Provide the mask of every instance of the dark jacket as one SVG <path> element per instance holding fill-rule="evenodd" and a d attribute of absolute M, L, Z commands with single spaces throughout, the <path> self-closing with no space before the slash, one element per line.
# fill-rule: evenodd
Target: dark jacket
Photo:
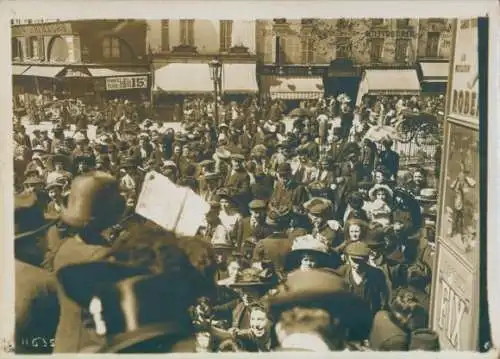
<path fill-rule="evenodd" d="M 378 160 L 378 164 L 383 166 L 386 167 L 390 174 L 395 176 L 396 177 L 399 170 L 399 162 L 400 158 L 399 154 L 392 150 L 387 151 L 385 150 L 380 152 Z"/>
<path fill-rule="evenodd" d="M 253 257 L 253 261 L 258 261 L 267 260 L 272 262 L 277 270 L 279 271 L 283 270 L 285 264 L 285 260 L 286 256 L 291 250 L 293 240 L 286 234 L 284 233 L 275 232 L 266 238 L 257 243 L 256 247 L 254 249 Z"/>

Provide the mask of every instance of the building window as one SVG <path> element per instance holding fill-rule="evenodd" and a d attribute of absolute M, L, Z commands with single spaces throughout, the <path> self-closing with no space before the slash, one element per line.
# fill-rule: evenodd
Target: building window
<path fill-rule="evenodd" d="M 30 37 L 29 41 L 29 45 L 30 57 L 34 59 L 38 59 L 39 57 L 39 51 L 40 47 L 38 38 L 36 37 Z"/>
<path fill-rule="evenodd" d="M 372 62 L 380 62 L 382 58 L 383 49 L 384 43 L 384 39 L 382 38 L 373 38 L 371 39 L 370 52 L 370 57 Z"/>
<path fill-rule="evenodd" d="M 120 45 L 120 41 L 118 38 L 114 37 L 108 37 L 103 40 L 102 45 L 103 57 L 107 59 L 114 58 L 112 59 L 120 58 L 121 56 Z"/>
<path fill-rule="evenodd" d="M 48 50 L 48 58 L 49 62 L 64 62 L 68 60 L 69 56 L 69 51 L 67 43 L 62 37 L 58 36 L 51 39 L 49 43 Z"/>
<path fill-rule="evenodd" d="M 23 60 L 23 50 L 21 41 L 17 38 L 12 38 L 11 42 L 12 48 L 12 57 L 14 60 L 21 61 Z"/>
<path fill-rule="evenodd" d="M 311 36 L 304 36 L 302 39 L 301 47 L 302 57 L 302 62 L 305 64 L 309 64 L 313 62 L 314 62 L 313 55 L 313 47 L 312 40 Z"/>
<path fill-rule="evenodd" d="M 407 18 L 403 19 L 397 19 L 397 27 L 400 28 L 405 28 L 409 26 L 409 19 Z"/>
<path fill-rule="evenodd" d="M 350 56 L 350 41 L 349 37 L 341 36 L 343 37 L 337 37 L 336 40 L 336 58 L 343 59 L 349 58 Z"/>
<path fill-rule="evenodd" d="M 395 51 L 395 60 L 398 62 L 406 62 L 409 44 L 409 40 L 407 39 L 398 39 L 396 40 Z"/>
<path fill-rule="evenodd" d="M 429 32 L 428 35 L 427 40 L 426 53 L 426 57 L 438 57 L 438 50 L 440 37 L 440 33 L 438 32 Z"/>
<path fill-rule="evenodd" d="M 169 20 L 161 20 L 161 50 L 165 52 L 169 51 Z"/>
<path fill-rule="evenodd" d="M 372 19 L 372 25 L 375 26 L 379 26 L 384 25 L 384 19 L 382 18 L 376 18 Z"/>
<path fill-rule="evenodd" d="M 232 29 L 233 21 L 231 20 L 221 20 L 220 23 L 220 51 L 227 51 L 231 48 L 232 44 Z"/>
<path fill-rule="evenodd" d="M 180 20 L 180 41 L 181 45 L 188 46 L 194 46 L 194 20 L 189 19 L 191 20 Z"/>

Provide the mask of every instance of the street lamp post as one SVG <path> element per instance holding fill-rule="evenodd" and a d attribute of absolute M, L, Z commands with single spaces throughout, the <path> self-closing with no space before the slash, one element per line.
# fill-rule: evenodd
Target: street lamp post
<path fill-rule="evenodd" d="M 222 63 L 218 60 L 220 59 L 214 58 L 209 64 L 210 72 L 210 76 L 213 82 L 214 88 L 214 95 L 215 101 L 214 116 L 216 120 L 217 124 L 219 122 L 219 118 L 218 97 L 220 91 L 221 91 L 220 86 L 222 74 Z"/>

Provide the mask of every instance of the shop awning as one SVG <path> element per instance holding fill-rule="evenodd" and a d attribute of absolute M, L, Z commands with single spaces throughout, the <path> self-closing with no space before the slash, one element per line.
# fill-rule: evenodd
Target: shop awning
<path fill-rule="evenodd" d="M 429 62 L 424 62 L 420 64 L 422 72 L 424 82 L 447 82 L 448 79 L 449 67 L 450 66 L 448 62 L 441 62 L 437 63 Z"/>
<path fill-rule="evenodd" d="M 226 93 L 254 93 L 258 92 L 258 87 L 256 75 L 256 64 L 255 63 L 251 64 L 223 64 L 223 71 L 222 75 L 223 83 L 223 91 Z"/>
<path fill-rule="evenodd" d="M 411 95 L 420 93 L 420 83 L 415 69 L 387 69 L 385 70 L 366 70 L 362 80 L 366 86 L 367 93 L 375 95 L 388 95 L 392 94 L 403 95 Z"/>
<path fill-rule="evenodd" d="M 24 65 L 12 65 L 12 75 L 22 75 L 29 67 L 30 66 Z"/>
<path fill-rule="evenodd" d="M 136 69 L 125 69 L 117 68 L 119 69 L 103 68 L 87 68 L 90 73 L 92 77 L 110 77 L 131 76 L 143 74 L 147 72 L 146 70 Z"/>
<path fill-rule="evenodd" d="M 271 99 L 294 100 L 318 99 L 324 95 L 324 89 L 323 82 L 321 77 L 289 77 L 265 76 L 264 79 L 265 88 L 268 89 Z"/>
<path fill-rule="evenodd" d="M 21 75 L 30 76 L 45 77 L 50 78 L 54 78 L 58 75 L 64 70 L 64 66 L 31 66 Z"/>
<path fill-rule="evenodd" d="M 163 91 L 168 93 L 187 94 L 208 93 L 213 92 L 214 88 L 213 82 L 210 77 L 210 71 L 207 63 L 171 63 L 155 71 L 154 76 L 154 90 Z"/>

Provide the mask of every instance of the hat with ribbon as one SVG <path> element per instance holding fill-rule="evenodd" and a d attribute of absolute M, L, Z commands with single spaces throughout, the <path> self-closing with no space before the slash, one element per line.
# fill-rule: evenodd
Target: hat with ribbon
<path fill-rule="evenodd" d="M 420 192 L 420 193 L 416 198 L 419 202 L 424 203 L 436 203 L 437 201 L 438 194 L 436 189 L 434 188 L 423 188 Z"/>
<path fill-rule="evenodd" d="M 311 199 L 304 203 L 304 208 L 311 214 L 321 216 L 325 215 L 328 211 L 332 209 L 333 205 L 331 201 L 327 199 L 319 197 L 315 197 Z"/>
<path fill-rule="evenodd" d="M 376 193 L 380 191 L 385 191 L 386 194 L 388 198 L 386 199 L 387 203 L 391 201 L 393 197 L 393 193 L 392 189 L 388 186 L 384 184 L 375 184 L 370 190 L 368 193 L 369 197 L 373 202 L 376 198 Z"/>

